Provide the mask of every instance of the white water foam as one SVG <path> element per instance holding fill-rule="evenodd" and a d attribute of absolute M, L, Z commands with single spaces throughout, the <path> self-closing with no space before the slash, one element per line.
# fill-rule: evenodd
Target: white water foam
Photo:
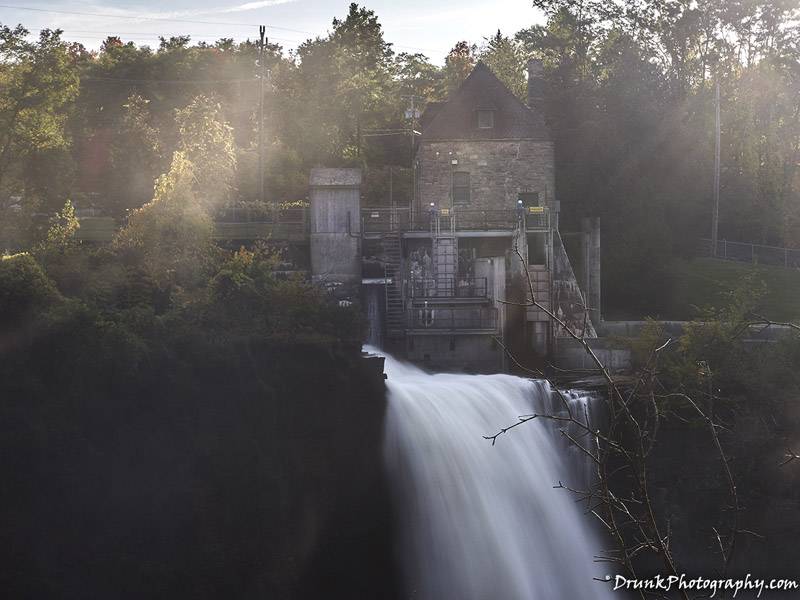
<path fill-rule="evenodd" d="M 403 559 L 409 597 L 424 600 L 605 600 L 614 597 L 608 584 L 592 579 L 606 575 L 603 566 L 593 561 L 600 545 L 592 530 L 592 522 L 569 491 L 552 487 L 560 481 L 582 485 L 588 473 L 585 456 L 562 440 L 553 422 L 537 418 L 502 435 L 495 446 L 483 438 L 515 422 L 518 416 L 535 412 L 552 414 L 558 407 L 547 384 L 506 375 L 480 375 L 430 374 L 386 356 L 389 394 L 385 446 L 386 459 L 398 514 Z M 573 408 L 582 413 L 588 398 L 573 393 L 569 398 Z"/>

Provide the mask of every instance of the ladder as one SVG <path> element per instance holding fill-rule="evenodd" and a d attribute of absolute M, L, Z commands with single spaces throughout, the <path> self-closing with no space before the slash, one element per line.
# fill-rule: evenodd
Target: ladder
<path fill-rule="evenodd" d="M 455 289 L 458 272 L 458 248 L 452 219 L 448 219 L 451 225 L 443 231 L 440 227 L 440 218 L 431 228 L 433 276 L 435 280 L 434 293 L 450 289 L 448 286 L 453 286 L 451 291 Z"/>
<path fill-rule="evenodd" d="M 398 232 L 394 231 L 382 234 L 381 239 L 384 261 L 384 272 L 387 283 L 384 287 L 385 291 L 386 313 L 386 332 L 388 338 L 399 338 L 405 334 L 406 322 L 402 292 L 403 279 L 401 268 L 402 259 L 401 254 L 401 240 Z"/>

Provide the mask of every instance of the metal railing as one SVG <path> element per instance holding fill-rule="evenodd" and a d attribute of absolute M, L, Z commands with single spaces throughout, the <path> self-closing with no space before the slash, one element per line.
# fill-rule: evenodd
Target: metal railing
<path fill-rule="evenodd" d="M 550 213 L 546 207 L 531 207 L 524 209 L 508 209 L 484 210 L 461 208 L 448 208 L 427 210 L 411 218 L 410 208 L 381 208 L 362 208 L 362 228 L 365 233 L 383 233 L 393 231 L 475 231 L 508 230 L 517 228 L 521 223 L 526 230 L 545 230 L 550 228 Z"/>
<path fill-rule="evenodd" d="M 308 209 L 300 208 L 282 209 L 277 214 L 277 220 L 274 222 L 274 212 L 269 208 L 247 207 L 232 207 L 217 211 L 214 215 L 214 238 L 218 240 L 239 240 L 272 238 L 278 240 L 286 239 L 300 241 L 308 234 Z M 96 243 L 107 243 L 112 241 L 118 230 L 126 225 L 128 218 L 118 219 L 106 216 L 82 216 L 78 219 L 80 224 L 76 236 L 80 241 Z M 42 221 L 46 225 L 48 221 Z"/>
<path fill-rule="evenodd" d="M 270 239 L 279 240 L 294 240 L 299 241 L 306 238 L 309 226 L 308 209 L 304 208 L 296 208 L 282 209 L 276 212 L 269 207 L 230 207 L 218 211 L 214 216 L 215 225 L 214 232 L 214 238 L 220 240 Z"/>
<path fill-rule="evenodd" d="M 409 319 L 409 329 L 420 330 L 449 331 L 469 330 L 496 331 L 498 322 L 497 315 L 497 309 L 492 307 L 481 307 L 467 308 L 449 307 L 445 308 L 426 306 L 410 308 Z"/>
<path fill-rule="evenodd" d="M 487 278 L 451 277 L 427 278 L 412 278 L 408 283 L 410 296 L 414 299 L 437 298 L 486 298 L 488 293 L 488 283 Z"/>
<path fill-rule="evenodd" d="M 458 209 L 452 211 L 452 216 L 456 230 L 476 230 L 480 231 L 515 228 L 519 223 L 521 216 L 517 211 L 511 210 L 482 210 Z"/>
<path fill-rule="evenodd" d="M 526 230 L 549 230 L 551 225 L 550 212 L 547 207 L 528 207 L 525 211 L 524 217 Z"/>
<path fill-rule="evenodd" d="M 716 258 L 727 260 L 757 264 L 780 266 L 788 268 L 800 268 L 800 249 L 796 249 L 730 241 L 726 240 L 718 240 Z M 699 251 L 703 256 L 713 256 L 711 239 L 701 239 Z"/>
<path fill-rule="evenodd" d="M 366 233 L 383 233 L 397 231 L 405 231 L 410 229 L 410 208 L 406 207 L 398 208 L 373 207 L 373 208 L 361 208 L 362 226 L 362 230 Z"/>
<path fill-rule="evenodd" d="M 218 223 L 262 223 L 305 224 L 308 220 L 308 209 L 304 208 L 291 208 L 281 209 L 276 212 L 270 206 L 234 207 L 221 208 L 214 216 L 214 221 Z"/>

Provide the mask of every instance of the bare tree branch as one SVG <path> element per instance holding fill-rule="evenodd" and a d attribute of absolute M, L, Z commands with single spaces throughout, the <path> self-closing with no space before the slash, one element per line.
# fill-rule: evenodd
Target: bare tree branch
<path fill-rule="evenodd" d="M 705 410 L 689 396 L 681 393 L 657 394 L 659 357 L 674 344 L 671 338 L 651 350 L 644 365 L 624 389 L 598 357 L 586 337 L 589 307 L 585 307 L 582 331 L 575 331 L 550 308 L 539 302 L 535 295 L 530 273 L 520 252 L 514 248 L 526 274 L 528 299 L 523 302 L 503 301 L 505 305 L 539 309 L 563 332 L 582 346 L 596 368 L 589 372 L 601 373 L 607 387 L 606 402 L 608 423 L 601 432 L 591 424 L 587 410 L 577 419 L 565 392 L 542 372 L 524 367 L 500 339 L 496 340 L 516 367 L 526 374 L 545 380 L 560 399 L 564 409 L 561 414 L 536 414 L 519 416 L 517 422 L 492 435 L 483 436 L 495 445 L 499 437 L 514 428 L 535 419 L 543 419 L 565 424 L 558 432 L 595 466 L 595 482 L 589 490 L 573 489 L 560 482 L 555 487 L 571 491 L 577 499 L 588 503 L 587 513 L 592 515 L 610 535 L 617 548 L 595 558 L 600 562 L 608 562 L 619 565 L 632 577 L 636 576 L 634 561 L 642 553 L 651 553 L 660 558 L 668 575 L 678 575 L 678 570 L 670 543 L 672 536 L 670 522 L 665 519 L 666 531 L 662 533 L 662 525 L 651 497 L 648 470 L 648 458 L 656 444 L 661 420 L 666 413 L 688 422 L 675 412 L 663 409 L 661 400 L 672 397 L 681 397 L 705 424 L 721 461 L 731 500 L 731 522 L 724 532 L 714 528 L 714 535 L 722 557 L 722 574 L 726 574 L 736 548 L 736 540 L 739 533 L 756 534 L 739 528 L 740 505 L 735 480 L 718 433 L 725 428 L 714 420 L 714 399 L 712 380 L 709 369 L 709 391 L 706 398 L 708 406 Z M 619 477 L 628 477 L 632 485 L 624 497 L 611 490 Z M 800 459 L 800 455 L 788 450 L 783 465 Z M 800 326 L 764 321 L 768 325 L 786 325 L 800 330 Z M 588 438 L 594 441 L 592 447 L 580 440 Z M 685 600 L 690 597 L 681 589 L 678 594 Z"/>

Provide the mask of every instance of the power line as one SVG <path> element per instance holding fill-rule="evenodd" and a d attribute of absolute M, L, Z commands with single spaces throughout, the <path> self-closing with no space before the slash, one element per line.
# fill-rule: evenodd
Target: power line
<path fill-rule="evenodd" d="M 91 16 L 116 19 L 134 19 L 154 21 L 176 22 L 200 24 L 251 27 L 256 27 L 251 23 L 218 22 L 199 20 L 132 15 L 125 15 L 76 11 L 71 11 L 51 9 L 46 9 L 0 4 L 0 8 L 47 13 L 64 14 L 83 16 Z"/>
<path fill-rule="evenodd" d="M 114 19 L 159 21 L 213 25 L 235 26 L 240 27 L 257 27 L 252 23 L 225 22 L 163 17 L 132 15 L 129 14 L 125 15 L 105 13 L 99 13 L 79 11 L 71 11 L 52 9 L 47 9 L 0 4 L 0 8 L 48 13 L 76 15 L 81 16 L 93 16 Z M 309 35 L 317 35 L 312 32 L 277 26 L 267 26 L 267 28 Z"/>
<path fill-rule="evenodd" d="M 218 79 L 196 80 L 183 79 L 177 80 L 155 79 L 141 79 L 93 77 L 85 77 L 80 79 L 81 82 L 102 82 L 141 83 L 152 83 L 183 84 L 198 84 L 213 83 L 218 84 L 241 83 L 256 83 L 257 79 Z"/>
<path fill-rule="evenodd" d="M 63 33 L 72 38 L 98 40 L 105 40 L 110 37 L 120 37 L 123 41 L 135 41 L 139 42 L 158 41 L 163 38 L 168 40 L 171 36 L 170 34 L 163 34 L 139 32 L 120 32 L 116 31 L 110 32 L 69 30 L 64 30 Z M 219 35 L 204 33 L 183 33 L 180 35 L 185 35 L 190 37 L 194 40 L 206 38 L 217 41 L 221 39 Z M 295 44 L 302 43 L 304 40 L 293 39 L 270 36 L 270 39 Z M 95 35 L 84 35 L 86 34 L 97 34 Z"/>
<path fill-rule="evenodd" d="M 61 31 L 68 34 L 97 34 L 105 36 L 105 37 L 117 35 L 135 35 L 151 37 L 167 37 L 164 33 L 136 31 L 137 32 L 121 31 L 114 30 L 112 34 L 107 31 L 89 30 L 80 30 L 66 29 Z M 183 33 L 180 35 L 194 36 L 198 37 L 203 36 L 207 36 L 210 34 L 204 33 Z"/>
<path fill-rule="evenodd" d="M 258 120 L 258 160 L 259 192 L 259 199 L 262 204 L 264 203 L 264 85 L 267 74 L 266 63 L 264 56 L 265 47 L 268 42 L 268 38 L 266 38 L 266 27 L 262 25 L 259 28 L 259 53 L 258 66 L 260 71 L 258 80 L 260 85 L 259 89 Z M 277 211 L 277 204 L 275 208 Z"/>
<path fill-rule="evenodd" d="M 79 34 L 97 34 L 102 39 L 115 36 L 140 36 L 133 39 L 158 38 L 164 37 L 168 39 L 170 34 L 154 32 L 136 31 L 115 31 L 111 32 L 107 31 L 66 29 L 61 31 L 68 35 Z M 217 39 L 222 39 L 225 37 L 220 38 L 218 33 L 183 33 L 182 31 L 181 35 L 197 38 L 204 37 L 217 37 Z M 301 42 L 305 40 L 302 40 L 276 37 L 270 36 L 273 39 L 291 42 Z"/>
<path fill-rule="evenodd" d="M 233 26 L 242 27 L 256 27 L 251 23 L 224 22 L 160 17 L 153 17 L 134 15 L 118 15 L 107 13 L 98 13 L 78 11 L 70 11 L 51 9 L 46 9 L 0 4 L 0 8 L 48 13 L 77 15 L 82 16 L 93 16 L 114 19 L 159 21 L 213 25 Z M 319 35 L 318 33 L 279 26 L 268 25 L 267 28 L 277 30 L 290 32 L 313 36 Z M 441 52 L 441 50 L 408 46 L 396 44 L 391 44 L 395 47 L 410 50 L 415 50 L 434 53 Z M 299 40 L 284 40 L 296 43 Z"/>

